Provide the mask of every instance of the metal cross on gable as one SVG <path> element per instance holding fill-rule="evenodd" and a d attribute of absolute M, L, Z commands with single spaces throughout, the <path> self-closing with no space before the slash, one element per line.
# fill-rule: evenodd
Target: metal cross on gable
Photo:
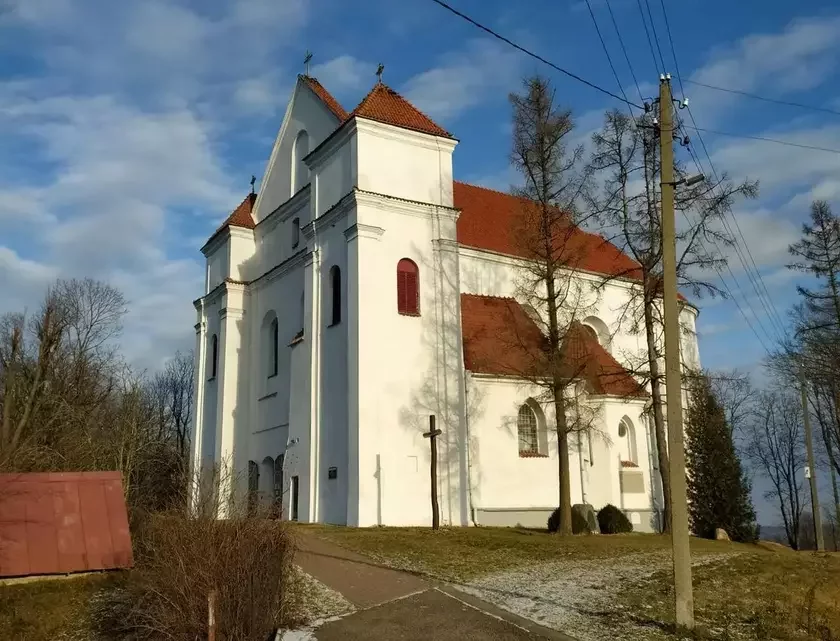
<path fill-rule="evenodd" d="M 382 75 L 384 71 L 384 65 L 381 63 L 379 63 L 377 69 L 376 74 L 378 78 L 378 82 L 381 83 L 382 81 Z"/>
<path fill-rule="evenodd" d="M 307 50 L 305 54 L 304 62 L 305 66 L 305 76 L 309 77 L 310 73 L 310 63 L 313 57 L 312 51 Z"/>

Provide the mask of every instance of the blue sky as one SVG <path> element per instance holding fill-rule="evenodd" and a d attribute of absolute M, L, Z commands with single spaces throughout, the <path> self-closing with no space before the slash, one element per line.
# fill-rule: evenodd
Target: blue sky
<path fill-rule="evenodd" d="M 261 175 L 306 48 L 314 51 L 313 73 L 350 109 L 371 87 L 377 62 L 386 64 L 384 79 L 461 139 L 455 158 L 457 177 L 504 189 L 514 179 L 507 166 L 509 142 L 508 92 L 517 89 L 524 75 L 543 71 L 554 81 L 559 99 L 573 109 L 582 140 L 598 127 L 604 110 L 618 104 L 489 38 L 428 0 L 345 2 L 338 0 L 139 1 L 83 0 L 0 0 L 0 293 L 0 313 L 33 306 L 56 276 L 94 276 L 123 288 L 132 305 L 125 329 L 125 353 L 143 366 L 155 367 L 176 349 L 192 346 L 194 313 L 191 303 L 202 291 L 201 244 L 247 190 L 251 174 Z M 682 76 L 704 82 L 839 109 L 840 11 L 830 2 L 723 2 L 715 0 L 666 1 Z M 795 299 L 795 275 L 784 269 L 787 245 L 795 239 L 814 196 L 840 204 L 840 156 L 761 142 L 705 135 L 717 170 L 762 181 L 760 199 L 737 206 L 736 216 L 777 308 L 783 315 Z M 613 91 L 618 90 L 584 2 L 556 0 L 452 0 L 453 5 L 555 62 Z M 699 126 L 840 148 L 840 117 L 761 102 L 686 85 Z M 701 301 L 701 354 L 706 366 L 754 368 L 764 351 L 731 302 Z M 644 94 L 655 92 L 657 73 L 644 34 L 636 0 L 610 0 Z M 603 0 L 591 0 L 621 80 L 631 97 L 636 93 Z M 668 70 L 675 73 L 658 0 L 650 0 Z M 748 282 L 736 258 L 731 266 L 745 290 Z M 771 328 L 754 296 L 747 295 L 759 319 Z"/>

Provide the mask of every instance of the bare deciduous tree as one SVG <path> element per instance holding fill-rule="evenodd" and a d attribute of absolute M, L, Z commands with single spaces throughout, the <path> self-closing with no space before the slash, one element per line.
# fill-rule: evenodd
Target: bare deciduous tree
<path fill-rule="evenodd" d="M 591 429 L 591 421 L 585 418 L 586 403 L 580 402 L 580 374 L 584 365 L 575 347 L 576 323 L 592 299 L 592 287 L 580 275 L 580 264 L 586 251 L 579 226 L 583 217 L 579 206 L 588 183 L 588 174 L 582 163 L 582 147 L 570 149 L 568 141 L 574 126 L 570 111 L 558 107 L 550 84 L 545 78 L 535 77 L 526 80 L 522 95 L 513 94 L 510 98 L 513 108 L 513 140 L 511 162 L 523 177 L 523 186 L 513 191 L 520 205 L 510 232 L 520 255 L 525 258 L 519 272 L 518 299 L 526 301 L 533 312 L 532 319 L 541 329 L 541 336 L 535 341 L 519 335 L 530 356 L 527 365 L 517 374 L 543 388 L 543 401 L 554 407 L 555 432 L 558 444 L 558 477 L 560 518 L 558 534 L 572 534 L 569 450 L 568 435 L 572 432 Z"/>
<path fill-rule="evenodd" d="M 753 419 L 748 424 L 746 430 L 746 454 L 754 470 L 769 480 L 771 485 L 766 496 L 777 503 L 789 544 L 794 549 L 799 549 L 802 515 L 804 507 L 804 482 L 803 465 L 805 458 L 801 408 L 799 396 L 784 385 L 777 385 L 773 390 L 761 392 Z"/>
<path fill-rule="evenodd" d="M 622 311 L 621 322 L 629 322 L 632 332 L 645 333 L 646 349 L 643 354 L 625 354 L 624 359 L 638 377 L 651 385 L 651 408 L 665 508 L 663 527 L 669 531 L 670 483 L 666 472 L 668 468 L 667 438 L 662 393 L 664 387 L 662 293 L 661 200 L 658 130 L 648 116 L 637 122 L 616 110 L 606 113 L 603 129 L 593 136 L 594 152 L 590 164 L 602 186 L 600 195 L 590 205 L 598 213 L 607 227 L 614 230 L 611 240 L 638 264 L 606 279 L 604 285 L 619 277 L 638 282 Z M 704 182 L 691 187 L 678 187 L 675 197 L 675 207 L 688 223 L 677 231 L 677 275 L 679 286 L 697 296 L 722 294 L 721 290 L 704 275 L 725 266 L 725 259 L 715 247 L 732 245 L 733 241 L 720 224 L 736 197 L 754 197 L 757 193 L 757 183 L 747 181 L 734 186 L 725 174 L 716 182 Z M 675 168 L 678 177 L 685 174 L 678 164 Z"/>

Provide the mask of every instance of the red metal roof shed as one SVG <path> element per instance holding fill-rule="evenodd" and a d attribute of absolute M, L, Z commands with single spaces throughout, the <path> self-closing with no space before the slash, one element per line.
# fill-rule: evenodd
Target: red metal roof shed
<path fill-rule="evenodd" d="M 133 562 L 130 534 L 120 472 L 80 472 L 76 473 L 38 473 L 0 474 L 0 577 L 12 577 L 57 574 L 132 567 Z"/>

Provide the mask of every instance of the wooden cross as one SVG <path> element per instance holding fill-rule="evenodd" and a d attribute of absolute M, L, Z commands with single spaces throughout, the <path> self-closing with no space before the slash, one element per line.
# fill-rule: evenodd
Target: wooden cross
<path fill-rule="evenodd" d="M 384 69 L 384 65 L 381 63 L 379 63 L 377 69 L 376 74 L 378 78 L 378 82 L 381 84 L 382 80 L 382 76 Z"/>
<path fill-rule="evenodd" d="M 436 437 L 442 434 L 441 429 L 436 429 L 435 424 L 436 419 L 435 415 L 429 415 L 429 421 L 430 427 L 428 432 L 423 433 L 423 438 L 429 438 L 431 451 L 430 464 L 431 486 L 432 527 L 435 530 L 439 529 L 439 512 L 437 486 L 437 454 Z"/>
<path fill-rule="evenodd" d="M 306 50 L 304 61 L 305 65 L 305 76 L 309 77 L 310 73 L 310 62 L 313 57 L 312 51 Z"/>

